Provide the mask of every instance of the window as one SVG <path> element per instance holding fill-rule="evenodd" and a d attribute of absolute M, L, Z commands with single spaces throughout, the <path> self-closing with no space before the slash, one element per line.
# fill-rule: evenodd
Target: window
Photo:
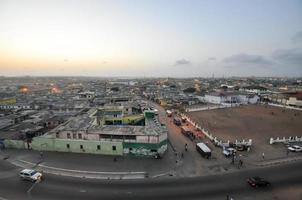
<path fill-rule="evenodd" d="M 136 136 L 134 135 L 124 135 L 124 139 L 129 140 L 136 140 Z"/>
<path fill-rule="evenodd" d="M 112 150 L 115 151 L 116 151 L 116 146 L 112 146 Z"/>
<path fill-rule="evenodd" d="M 81 139 L 82 139 L 82 134 L 78 134 L 78 138 Z"/>
<path fill-rule="evenodd" d="M 99 145 L 97 145 L 97 150 L 100 150 L 101 148 L 101 146 Z"/>
<path fill-rule="evenodd" d="M 76 133 L 73 133 L 73 139 L 74 139 L 78 138 L 76 137 Z"/>
<path fill-rule="evenodd" d="M 68 145 L 67 143 L 66 146 L 69 150 L 70 146 L 69 143 Z"/>
<path fill-rule="evenodd" d="M 80 145 L 80 149 L 83 149 L 83 145 Z"/>
<path fill-rule="evenodd" d="M 67 138 L 70 139 L 71 137 L 70 133 L 67 133 Z"/>

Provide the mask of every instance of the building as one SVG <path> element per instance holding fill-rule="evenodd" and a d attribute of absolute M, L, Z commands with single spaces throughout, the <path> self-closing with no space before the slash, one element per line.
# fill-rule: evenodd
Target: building
<path fill-rule="evenodd" d="M 258 95 L 252 94 L 248 94 L 236 92 L 216 92 L 214 93 L 206 94 L 203 98 L 202 96 L 202 100 L 208 103 L 219 104 L 256 104 L 260 99 Z"/>
<path fill-rule="evenodd" d="M 108 106 L 98 109 L 91 109 L 85 114 L 74 117 L 52 130 L 41 136 L 33 138 L 29 148 L 42 151 L 50 151 L 67 152 L 84 153 L 110 155 L 122 155 L 145 156 L 156 157 L 161 156 L 167 151 L 167 128 L 158 121 L 158 117 L 151 109 L 140 113 L 131 106 Z M 4 142 L 7 147 L 14 147 L 16 141 L 8 140 Z M 19 141 L 17 146 L 23 147 L 22 142 Z"/>
<path fill-rule="evenodd" d="M 295 92 L 297 93 L 289 94 L 288 96 L 288 100 L 286 102 L 287 105 L 291 106 L 302 107 L 302 92 Z"/>

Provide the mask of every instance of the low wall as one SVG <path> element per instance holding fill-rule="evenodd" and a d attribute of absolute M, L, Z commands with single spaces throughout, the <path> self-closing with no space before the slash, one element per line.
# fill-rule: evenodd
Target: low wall
<path fill-rule="evenodd" d="M 271 137 L 269 142 L 270 144 L 279 143 L 285 143 L 298 142 L 302 142 L 302 136 L 298 137 L 297 135 L 296 137 L 292 137 L 284 138 L 286 137 L 281 138 L 277 137 L 276 139 L 272 138 Z"/>
<path fill-rule="evenodd" d="M 282 105 L 278 104 L 268 103 L 268 105 L 282 108 L 293 110 L 302 111 L 302 108 L 299 108 L 291 106 Z"/>
<path fill-rule="evenodd" d="M 237 107 L 240 105 L 238 104 L 230 104 L 222 103 L 224 104 L 219 104 L 216 106 L 211 106 L 203 107 L 205 106 L 200 107 L 186 108 L 186 112 L 191 112 L 200 111 L 211 110 L 220 109 L 233 107 Z"/>

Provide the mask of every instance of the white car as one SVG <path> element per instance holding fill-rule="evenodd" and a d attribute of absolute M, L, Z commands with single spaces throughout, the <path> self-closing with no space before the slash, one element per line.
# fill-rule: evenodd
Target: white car
<path fill-rule="evenodd" d="M 288 147 L 288 150 L 292 152 L 301 152 L 302 151 L 302 147 L 301 147 L 297 145 L 293 145 L 293 146 Z"/>
<path fill-rule="evenodd" d="M 236 153 L 236 149 L 232 148 L 224 148 L 222 153 L 227 157 L 229 157 L 233 154 Z"/>
<path fill-rule="evenodd" d="M 42 177 L 42 173 L 35 171 L 37 170 L 29 169 L 25 169 L 21 171 L 20 174 L 20 178 L 23 180 L 28 180 L 34 182 L 42 180 L 43 176 Z"/>

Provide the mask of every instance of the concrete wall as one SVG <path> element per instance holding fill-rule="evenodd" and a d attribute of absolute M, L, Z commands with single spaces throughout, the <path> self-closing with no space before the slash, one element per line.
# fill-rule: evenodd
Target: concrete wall
<path fill-rule="evenodd" d="M 299 106 L 297 107 L 302 107 L 302 100 L 299 100 L 295 97 L 289 97 L 289 101 L 288 99 L 286 103 L 288 105 Z"/>
<path fill-rule="evenodd" d="M 222 102 L 222 100 L 220 96 L 217 96 L 205 95 L 205 98 L 204 98 L 206 102 L 217 104 L 223 103 Z"/>
<path fill-rule="evenodd" d="M 3 142 L 5 146 L 5 148 L 12 148 L 19 149 L 23 149 L 27 148 L 26 142 L 25 142 L 22 140 L 4 140 L 4 142 Z"/>
<path fill-rule="evenodd" d="M 137 156 L 155 156 L 158 152 L 159 154 L 163 154 L 166 152 L 167 148 L 167 140 L 165 140 L 160 143 L 150 144 L 152 143 L 124 143 L 124 153 L 127 154 Z"/>
<path fill-rule="evenodd" d="M 53 151 L 62 152 L 85 153 L 93 154 L 112 155 L 117 155 L 122 156 L 123 154 L 127 154 L 137 156 L 154 156 L 158 153 L 163 155 L 167 149 L 167 139 L 166 139 L 159 143 L 125 143 L 113 141 L 96 141 L 82 140 L 60 139 L 42 136 L 33 138 L 31 145 L 30 144 L 31 149 L 39 151 Z M 5 140 L 4 143 L 6 148 L 27 149 L 27 143 L 21 140 Z M 99 145 L 100 149 L 97 149 Z M 69 145 L 69 148 L 66 146 Z M 115 147 L 115 150 L 112 148 Z"/>
<path fill-rule="evenodd" d="M 50 138 L 42 137 L 37 137 L 33 139 L 32 144 L 32 149 L 36 150 L 55 151 L 64 152 L 85 153 L 95 154 L 112 155 L 123 155 L 123 146 L 122 142 L 102 141 L 77 140 L 59 139 Z M 98 149 L 98 144 L 100 147 L 100 149 Z M 69 148 L 67 147 L 69 144 Z M 113 149 L 115 146 L 115 150 Z M 82 149 L 81 147 L 82 144 Z"/>

